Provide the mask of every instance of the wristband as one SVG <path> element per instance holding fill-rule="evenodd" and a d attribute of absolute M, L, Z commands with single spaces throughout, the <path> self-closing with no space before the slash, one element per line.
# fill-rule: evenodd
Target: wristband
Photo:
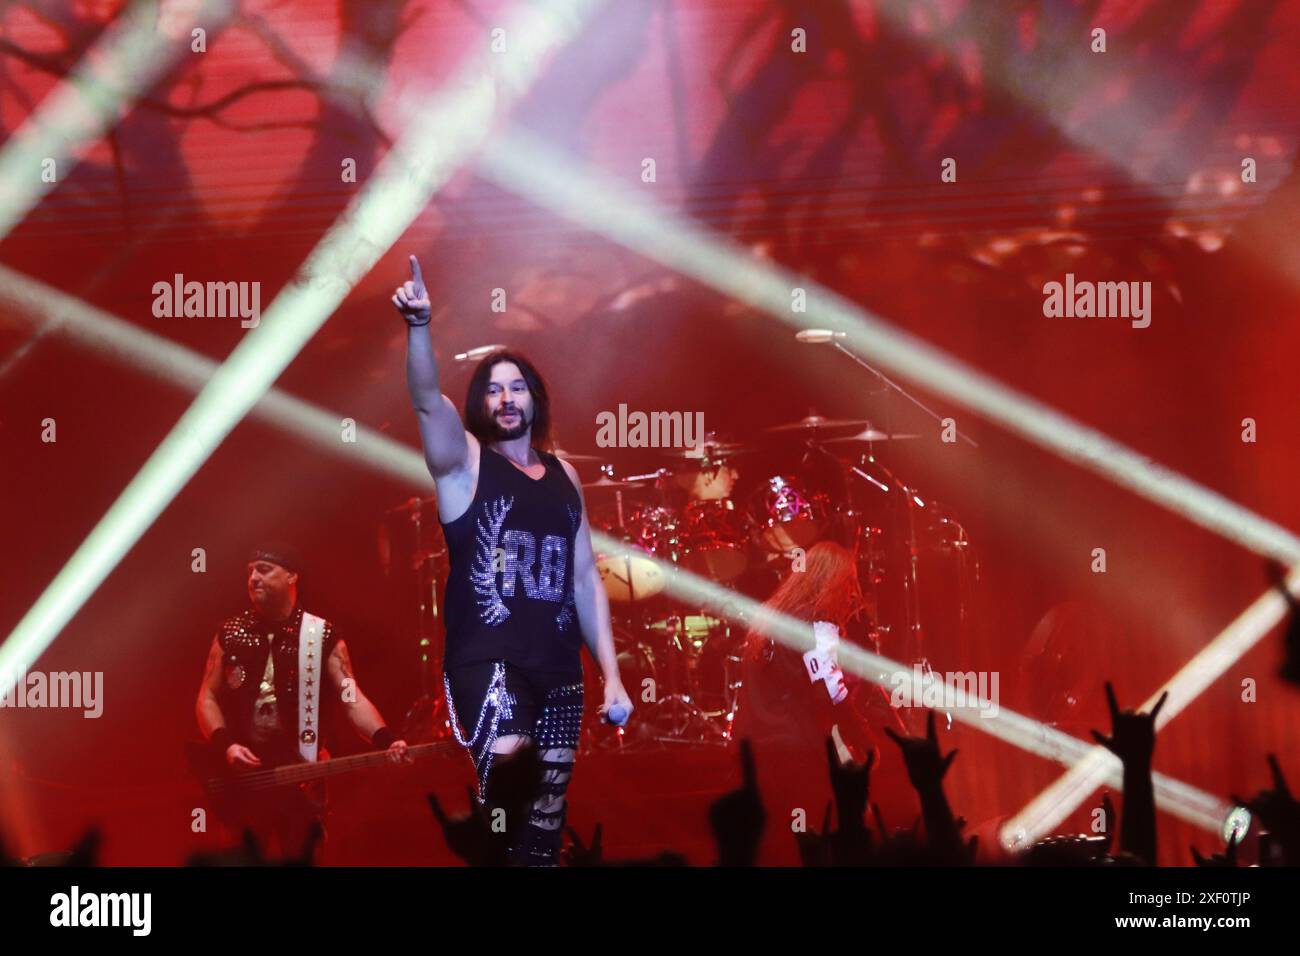
<path fill-rule="evenodd" d="M 831 623 L 818 620 L 813 624 L 816 646 L 802 656 L 811 682 L 823 682 L 833 704 L 840 704 L 848 697 L 848 691 L 844 681 L 843 673 L 837 662 L 837 650 L 840 639 L 838 627 Z"/>
<path fill-rule="evenodd" d="M 209 739 L 211 744 L 219 754 L 224 755 L 230 746 L 236 742 L 226 727 L 223 726 L 213 731 Z"/>
<path fill-rule="evenodd" d="M 429 325 L 431 321 L 431 313 L 429 318 L 422 322 L 412 322 L 404 316 L 403 317 L 409 327 L 415 328 L 416 327 L 424 327 Z"/>
<path fill-rule="evenodd" d="M 387 726 L 382 726 L 373 734 L 371 743 L 377 749 L 382 750 L 386 750 L 398 739 Z"/>

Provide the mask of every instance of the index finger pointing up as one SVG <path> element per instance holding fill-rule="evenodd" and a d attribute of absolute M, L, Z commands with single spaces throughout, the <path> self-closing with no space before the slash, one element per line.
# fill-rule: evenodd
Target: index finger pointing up
<path fill-rule="evenodd" d="M 425 288 L 421 270 L 418 260 L 414 255 L 409 255 L 409 261 L 413 279 L 418 289 L 422 290 Z"/>

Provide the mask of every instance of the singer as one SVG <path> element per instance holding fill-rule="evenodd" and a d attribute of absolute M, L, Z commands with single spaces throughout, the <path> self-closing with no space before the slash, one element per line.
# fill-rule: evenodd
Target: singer
<path fill-rule="evenodd" d="M 580 649 L 584 640 L 605 678 L 601 714 L 624 719 L 634 709 L 620 679 L 606 594 L 596 567 L 580 480 L 574 467 L 550 453 L 550 402 L 546 386 L 532 363 L 518 353 L 498 349 L 480 360 L 467 388 L 464 426 L 452 402 L 441 393 L 437 363 L 429 332 L 432 308 L 417 259 L 410 257 L 412 278 L 396 289 L 392 302 L 408 324 L 407 378 L 427 465 L 436 485 L 440 520 L 449 552 L 444 683 L 453 730 L 474 759 L 482 802 L 494 801 L 490 785 L 493 758 L 528 745 L 537 746 L 542 773 L 526 824 L 518 826 L 506 816 L 512 864 L 555 866 L 562 842 L 567 790 L 575 760 L 584 702 Z"/>

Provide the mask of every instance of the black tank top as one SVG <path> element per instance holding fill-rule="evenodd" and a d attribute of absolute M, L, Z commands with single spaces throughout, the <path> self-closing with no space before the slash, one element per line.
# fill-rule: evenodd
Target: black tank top
<path fill-rule="evenodd" d="M 581 673 L 581 637 L 574 598 L 575 541 L 582 514 L 581 498 L 556 456 L 538 450 L 546 469 L 541 479 L 531 479 L 502 455 L 483 444 L 476 490 L 468 511 L 443 527 L 448 549 L 450 566 L 445 605 L 446 634 L 445 667 L 501 659 L 525 669 Z"/>

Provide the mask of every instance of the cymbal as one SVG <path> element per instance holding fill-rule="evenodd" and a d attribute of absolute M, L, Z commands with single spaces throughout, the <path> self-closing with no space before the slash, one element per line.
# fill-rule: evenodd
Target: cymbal
<path fill-rule="evenodd" d="M 738 443 L 725 443 L 717 442 L 689 448 L 664 450 L 659 454 L 689 463 L 702 461 L 706 458 L 713 460 L 751 453 L 756 450 Z"/>
<path fill-rule="evenodd" d="M 812 430 L 842 428 L 861 428 L 870 426 L 870 422 L 866 420 L 854 419 L 830 419 L 814 414 L 806 417 L 797 422 L 783 424 L 766 428 L 766 432 L 807 431 Z"/>
<path fill-rule="evenodd" d="M 853 435 L 821 439 L 822 444 L 846 443 L 851 442 L 873 442 L 891 440 L 902 440 L 915 439 L 921 436 L 913 434 L 889 434 L 869 425 L 862 431 Z"/>
<path fill-rule="evenodd" d="M 555 456 L 573 463 L 606 463 L 608 459 L 597 456 L 579 453 L 573 453 L 557 448 L 552 452 Z"/>
<path fill-rule="evenodd" d="M 610 490 L 646 487 L 650 483 L 646 481 L 613 480 L 603 474 L 599 480 L 582 483 L 583 489 Z"/>

